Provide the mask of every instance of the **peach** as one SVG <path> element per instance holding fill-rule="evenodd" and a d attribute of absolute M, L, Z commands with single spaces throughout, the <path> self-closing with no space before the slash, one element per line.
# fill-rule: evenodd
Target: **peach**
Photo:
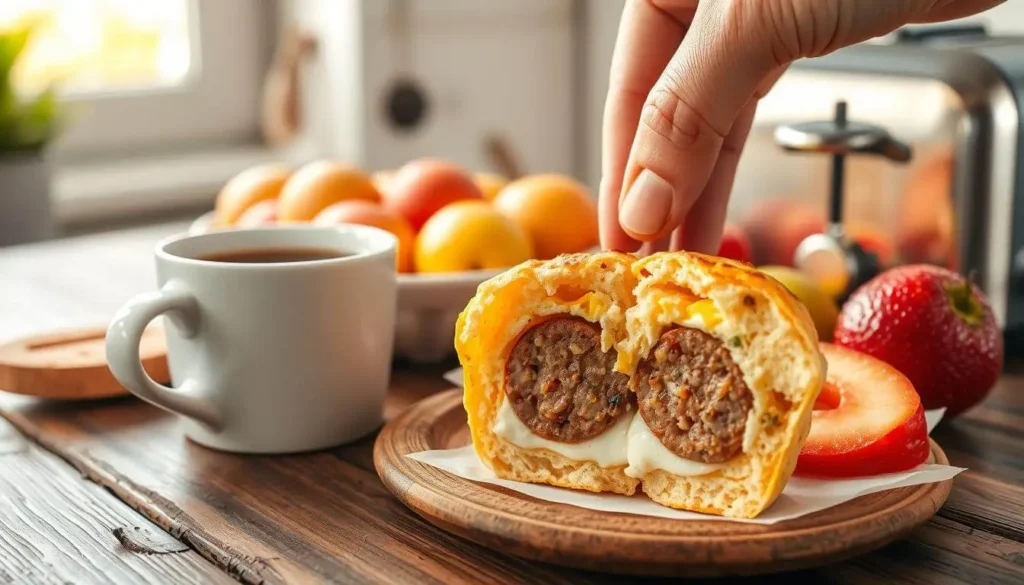
<path fill-rule="evenodd" d="M 507 268 L 530 259 L 532 252 L 531 243 L 524 230 L 515 222 L 483 200 L 466 200 L 449 204 L 430 217 L 417 235 L 415 245 L 415 260 L 416 270 L 422 273 L 455 272 L 471 270 Z"/>
<path fill-rule="evenodd" d="M 519 179 L 506 186 L 493 202 L 494 206 L 521 225 L 531 239 L 536 257 L 540 259 L 550 259 L 562 253 L 582 252 L 598 244 L 598 215 L 595 201 L 586 187 L 571 177 L 555 174 L 540 174 Z"/>
<path fill-rule="evenodd" d="M 473 178 L 475 182 L 480 189 L 485 199 L 490 200 L 494 200 L 498 193 L 510 182 L 506 177 L 493 173 L 480 172 L 474 174 Z"/>
<path fill-rule="evenodd" d="M 270 199 L 258 202 L 247 209 L 241 216 L 235 224 L 238 227 L 256 227 L 277 223 L 277 212 L 278 204 L 277 200 Z"/>
<path fill-rule="evenodd" d="M 399 169 L 392 178 L 383 194 L 384 205 L 405 218 L 417 232 L 435 212 L 451 203 L 463 200 L 483 200 L 483 195 L 469 173 L 453 163 L 437 159 L 426 158 L 410 162 Z"/>
<path fill-rule="evenodd" d="M 339 201 L 356 200 L 379 201 L 380 195 L 367 175 L 359 169 L 332 161 L 321 160 L 309 163 L 295 172 L 284 185 L 280 195 L 278 212 L 279 220 L 283 222 L 309 222 L 328 206 Z"/>
<path fill-rule="evenodd" d="M 242 171 L 228 181 L 217 195 L 214 213 L 214 226 L 229 226 L 235 224 L 249 208 L 260 202 L 275 200 L 279 197 L 283 187 L 291 174 L 291 170 L 284 165 L 274 164 L 266 164 L 252 167 Z"/>
<path fill-rule="evenodd" d="M 396 257 L 396 267 L 399 272 L 413 272 L 413 253 L 415 238 L 415 234 L 412 228 L 404 218 L 386 209 L 378 203 L 362 200 L 350 200 L 332 204 L 319 213 L 313 221 L 316 225 L 356 224 L 376 227 L 392 233 L 398 238 L 398 247 Z"/>

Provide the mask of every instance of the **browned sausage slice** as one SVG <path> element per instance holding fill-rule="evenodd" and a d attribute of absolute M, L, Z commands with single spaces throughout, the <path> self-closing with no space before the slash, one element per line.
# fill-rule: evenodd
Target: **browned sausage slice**
<path fill-rule="evenodd" d="M 725 462 L 741 452 L 747 417 L 753 405 L 752 395 L 730 354 L 719 339 L 700 330 L 684 327 L 677 327 L 663 333 L 648 357 L 639 363 L 633 379 L 633 387 L 637 394 L 638 408 L 648 426 L 666 448 L 682 458 L 707 463 Z"/>
<path fill-rule="evenodd" d="M 612 371 L 617 358 L 616 351 L 602 352 L 600 343 L 601 331 L 598 325 L 576 317 L 556 317 L 532 326 L 521 335 L 512 348 L 506 366 L 505 386 L 507 399 L 519 419 L 535 434 L 546 439 L 567 443 L 576 443 L 598 436 L 622 417 L 634 412 L 631 394 L 628 390 L 628 376 Z"/>

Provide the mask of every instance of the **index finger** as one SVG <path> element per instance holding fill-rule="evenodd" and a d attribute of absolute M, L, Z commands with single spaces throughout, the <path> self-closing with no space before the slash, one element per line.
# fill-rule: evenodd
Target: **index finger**
<path fill-rule="evenodd" d="M 599 197 L 600 234 L 603 248 L 634 252 L 641 244 L 627 235 L 619 224 L 618 213 L 624 173 L 630 150 L 638 127 L 640 115 L 649 93 L 663 72 L 685 35 L 696 8 L 697 0 L 680 0 L 659 3 L 662 7 L 655 6 L 652 0 L 629 0 L 623 11 L 613 56 L 603 119 L 602 142 L 602 175 Z"/>

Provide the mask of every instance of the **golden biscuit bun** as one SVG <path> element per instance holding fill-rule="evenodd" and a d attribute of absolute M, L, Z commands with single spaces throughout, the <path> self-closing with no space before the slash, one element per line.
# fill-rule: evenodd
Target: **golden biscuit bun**
<path fill-rule="evenodd" d="M 483 283 L 457 321 L 455 345 L 464 373 L 464 404 L 475 450 L 482 461 L 499 477 L 526 482 L 541 483 L 596 492 L 607 491 L 632 495 L 640 482 L 624 474 L 625 465 L 604 468 L 591 461 L 577 461 L 543 448 L 525 449 L 511 443 L 494 432 L 498 409 L 506 399 L 505 388 L 506 363 L 513 343 L 535 318 L 550 315 L 572 315 L 600 325 L 602 351 L 614 350 L 626 338 L 625 312 L 633 303 L 632 291 L 636 282 L 630 267 L 634 257 L 616 253 L 563 255 L 548 261 L 527 261 Z"/>
<path fill-rule="evenodd" d="M 656 468 L 640 475 L 643 491 L 656 502 L 675 508 L 740 518 L 754 518 L 773 503 L 782 491 L 794 469 L 798 455 L 810 429 L 812 408 L 825 378 L 826 362 L 819 350 L 815 327 L 804 305 L 779 282 L 745 264 L 706 255 L 683 253 L 658 253 L 635 262 L 631 265 L 638 282 L 635 292 L 636 304 L 627 310 L 627 341 L 623 346 L 632 367 L 645 358 L 667 329 L 686 322 L 693 326 L 693 314 L 701 314 L 705 332 L 721 340 L 741 372 L 754 401 L 747 418 L 742 452 L 709 474 L 694 476 L 677 476 Z"/>

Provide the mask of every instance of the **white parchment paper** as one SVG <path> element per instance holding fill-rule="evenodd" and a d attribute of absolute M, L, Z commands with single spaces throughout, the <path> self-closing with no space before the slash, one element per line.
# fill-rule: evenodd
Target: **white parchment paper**
<path fill-rule="evenodd" d="M 427 451 L 406 455 L 411 458 L 466 479 L 500 486 L 542 500 L 594 510 L 685 520 L 728 521 L 770 525 L 782 521 L 796 518 L 835 506 L 864 495 L 896 488 L 948 480 L 965 469 L 942 465 L 924 464 L 906 472 L 859 478 L 827 479 L 791 478 L 780 496 L 773 505 L 756 519 L 744 520 L 677 510 L 662 506 L 639 494 L 630 497 L 616 494 L 598 494 L 544 485 L 519 482 L 498 478 L 480 461 L 471 445 L 455 449 Z M 942 418 L 944 409 L 926 412 L 929 434 Z M 462 371 L 457 369 L 445 374 L 445 379 L 457 386 L 462 386 Z"/>

